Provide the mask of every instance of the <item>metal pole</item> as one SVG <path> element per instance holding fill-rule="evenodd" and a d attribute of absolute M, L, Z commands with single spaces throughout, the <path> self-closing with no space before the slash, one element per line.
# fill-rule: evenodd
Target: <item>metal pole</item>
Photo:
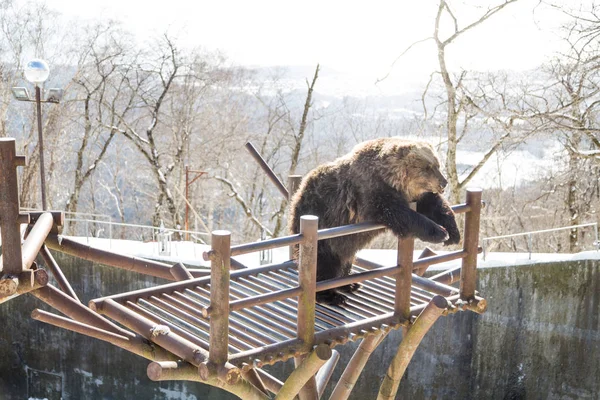
<path fill-rule="evenodd" d="M 41 186 L 42 204 L 42 210 L 47 211 L 46 190 L 45 176 L 44 157 L 43 137 L 42 130 L 41 91 L 41 89 L 37 84 L 35 90 L 37 113 L 38 137 L 39 147 L 40 169 Z"/>
<path fill-rule="evenodd" d="M 532 236 L 533 235 L 529 234 L 527 239 L 528 243 L 529 256 L 529 260 L 531 260 L 532 252 Z"/>
<path fill-rule="evenodd" d="M 186 202 L 185 209 L 185 230 L 188 231 L 189 229 L 189 189 L 188 191 L 189 183 L 189 167 L 187 164 L 185 167 L 185 198 Z M 185 236 L 187 241 L 188 239 L 189 241 L 189 233 L 186 232 Z"/>

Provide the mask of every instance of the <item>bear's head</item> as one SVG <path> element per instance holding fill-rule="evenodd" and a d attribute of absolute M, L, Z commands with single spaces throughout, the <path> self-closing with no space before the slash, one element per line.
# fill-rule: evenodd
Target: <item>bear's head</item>
<path fill-rule="evenodd" d="M 405 194 L 409 202 L 416 201 L 425 193 L 443 193 L 448 182 L 440 170 L 440 162 L 433 149 L 429 143 L 417 141 L 410 141 L 390 138 L 381 150 L 386 160 L 385 165 L 388 167 L 384 174 L 384 179 L 397 190 Z"/>

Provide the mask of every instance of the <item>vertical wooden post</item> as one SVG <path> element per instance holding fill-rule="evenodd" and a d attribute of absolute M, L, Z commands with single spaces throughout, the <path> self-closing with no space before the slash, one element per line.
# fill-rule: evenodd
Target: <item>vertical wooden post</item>
<path fill-rule="evenodd" d="M 300 217 L 300 232 L 303 236 L 303 240 L 300 245 L 299 262 L 299 285 L 302 290 L 298 300 L 298 308 L 297 337 L 304 342 L 304 347 L 306 351 L 311 350 L 314 339 L 315 304 L 316 284 L 317 241 L 318 217 L 309 215 Z"/>
<path fill-rule="evenodd" d="M 400 271 L 395 277 L 396 284 L 395 293 L 395 315 L 406 321 L 410 321 L 410 298 L 412 283 L 413 260 L 414 252 L 414 238 L 409 237 L 398 240 L 397 265 L 401 267 Z M 416 203 L 413 203 L 409 206 L 414 210 L 416 210 Z"/>
<path fill-rule="evenodd" d="M 230 259 L 230 232 L 224 230 L 212 231 L 211 241 L 212 245 L 211 270 L 210 299 L 210 306 L 211 310 L 210 319 L 209 358 L 209 363 L 216 367 L 222 366 L 227 362 L 228 354 L 229 312 Z"/>
<path fill-rule="evenodd" d="M 395 278 L 396 282 L 395 297 L 395 315 L 402 318 L 402 320 L 407 321 L 410 319 L 410 300 L 412 281 L 414 242 L 413 238 L 398 239 L 398 244 L 397 263 L 401 268 Z"/>
<path fill-rule="evenodd" d="M 291 203 L 292 198 L 299 186 L 302 179 L 302 175 L 290 175 L 288 178 L 288 208 Z M 297 245 L 289 245 L 289 259 L 293 259 L 295 254 L 294 254 L 297 248 Z"/>
<path fill-rule="evenodd" d="M 297 190 L 300 185 L 302 179 L 302 175 L 290 175 L 288 178 L 288 200 L 292 200 L 291 199 Z"/>
<path fill-rule="evenodd" d="M 313 348 L 315 328 L 315 310 L 317 253 L 318 237 L 318 217 L 309 215 L 300 217 L 300 233 L 304 236 L 300 246 L 298 266 L 299 264 L 299 285 L 302 291 L 298 298 L 297 336 L 303 343 L 304 350 L 308 352 Z M 299 395 L 300 400 L 317 398 L 317 389 L 315 377 L 312 376 L 300 392 Z M 295 364 L 297 369 L 303 362 L 305 357 L 301 356 L 295 358 Z"/>
<path fill-rule="evenodd" d="M 0 256 L 0 264 L 2 268 L 0 279 L 0 297 L 7 297 L 16 293 L 19 283 L 18 275 L 22 272 L 23 266 L 20 231 L 19 226 L 19 210 L 18 187 L 16 168 L 25 164 L 25 158 L 16 156 L 16 143 L 14 138 L 0 138 L 0 229 L 2 248 L 2 256 Z"/>
<path fill-rule="evenodd" d="M 467 189 L 467 194 L 466 203 L 470 208 L 465 217 L 464 240 L 463 250 L 468 254 L 462 261 L 460 288 L 460 295 L 462 300 L 468 301 L 474 298 L 475 294 L 476 280 L 476 275 L 478 248 L 481 205 L 482 189 Z"/>

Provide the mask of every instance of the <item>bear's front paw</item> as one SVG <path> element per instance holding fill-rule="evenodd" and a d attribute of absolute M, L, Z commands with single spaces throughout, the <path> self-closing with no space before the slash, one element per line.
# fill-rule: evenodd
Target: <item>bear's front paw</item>
<path fill-rule="evenodd" d="M 455 228 L 448 228 L 447 230 L 449 234 L 449 238 L 444 242 L 444 245 L 450 245 L 457 244 L 460 242 L 461 238 L 460 232 Z"/>
<path fill-rule="evenodd" d="M 445 228 L 437 224 L 433 224 L 429 230 L 426 236 L 419 239 L 432 243 L 440 243 L 445 241 L 449 239 L 449 234 Z"/>

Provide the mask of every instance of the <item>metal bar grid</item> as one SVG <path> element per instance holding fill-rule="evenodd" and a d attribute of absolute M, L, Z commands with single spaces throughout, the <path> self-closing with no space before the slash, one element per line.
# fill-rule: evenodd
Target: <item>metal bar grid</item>
<path fill-rule="evenodd" d="M 303 341 L 297 338 L 298 298 L 287 298 L 268 303 L 255 305 L 229 313 L 228 353 L 230 362 L 240 368 L 249 368 L 275 363 L 305 352 L 302 345 Z M 360 290 L 347 294 L 348 302 L 344 307 L 315 304 L 314 345 L 327 344 L 331 347 L 366 337 L 376 330 L 397 328 L 408 323 L 402 316 L 395 315 L 395 280 L 391 277 L 384 276 L 364 282 Z M 170 284 L 153 288 L 149 296 L 141 291 L 133 295 L 123 294 L 116 301 L 142 320 L 150 320 L 157 325 L 166 326 L 177 336 L 208 352 L 210 339 L 210 320 L 208 314 L 211 290 L 210 280 L 196 279 L 176 285 Z M 271 293 L 276 290 L 288 290 L 298 286 L 298 270 L 289 264 L 282 264 L 279 269 L 267 268 L 244 270 L 244 274 L 231 275 L 229 302 Z M 413 287 L 411 291 L 409 316 L 413 318 L 421 312 L 436 294 L 425 289 Z M 459 301 L 459 296 L 447 296 L 450 305 Z M 354 266 L 353 274 L 367 272 L 364 268 Z"/>

